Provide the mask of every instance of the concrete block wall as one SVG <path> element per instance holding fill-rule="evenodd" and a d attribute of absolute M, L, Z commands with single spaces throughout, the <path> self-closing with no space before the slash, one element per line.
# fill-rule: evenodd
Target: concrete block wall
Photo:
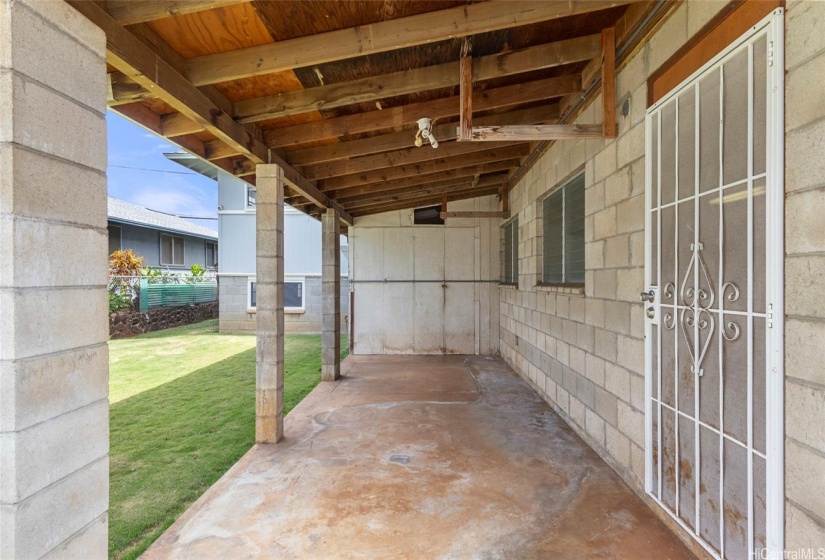
<path fill-rule="evenodd" d="M 786 492 L 786 545 L 788 549 L 825 548 L 825 432 L 820 428 L 825 422 L 825 371 L 821 364 L 825 341 L 825 157 L 825 34 L 825 2 L 791 1 L 787 3 L 785 51 L 786 82 L 785 128 L 786 132 L 786 204 L 785 208 L 786 226 L 785 296 L 786 302 L 785 350 Z"/>
<path fill-rule="evenodd" d="M 256 328 L 256 313 L 248 311 L 248 278 L 244 276 L 220 276 L 219 301 L 220 309 L 219 328 L 220 332 L 254 332 Z M 305 310 L 301 313 L 285 312 L 285 327 L 287 333 L 321 333 L 322 327 L 321 275 L 304 277 Z M 348 332 L 349 310 L 349 280 L 345 277 L 340 280 L 341 304 L 341 328 L 344 333 Z"/>
<path fill-rule="evenodd" d="M 619 116 L 619 135 L 616 140 L 556 141 L 510 194 L 510 206 L 519 216 L 519 287 L 501 287 L 501 354 L 640 495 L 644 495 L 644 316 L 638 293 L 643 290 L 644 244 L 644 149 L 647 78 L 721 9 L 726 2 L 689 1 L 681 5 L 617 76 L 617 99 L 630 102 L 628 116 Z M 786 549 L 825 547 L 825 438 L 820 427 L 825 420 L 825 377 L 819 364 L 825 344 L 825 194 L 825 90 L 820 86 L 825 80 L 825 2 L 789 1 L 786 18 L 786 293 L 786 473 Z M 586 278 L 583 293 L 546 292 L 535 286 L 540 267 L 540 226 L 537 200 L 583 168 L 586 182 Z M 592 123 L 601 121 L 601 100 L 599 96 L 576 121 Z"/>
<path fill-rule="evenodd" d="M 64 2 L 0 0 L 0 558 L 104 558 L 107 554 L 108 464 L 108 374 L 107 277 L 106 88 L 105 37 L 102 31 Z"/>
<path fill-rule="evenodd" d="M 357 218 L 354 227 L 350 229 L 350 270 L 354 291 L 354 354 L 439 354 L 443 353 L 494 354 L 498 351 L 498 315 L 499 231 L 500 219 L 448 219 L 445 225 L 413 225 L 413 210 L 404 210 Z M 500 203 L 495 196 L 451 202 L 449 210 L 498 210 Z"/>

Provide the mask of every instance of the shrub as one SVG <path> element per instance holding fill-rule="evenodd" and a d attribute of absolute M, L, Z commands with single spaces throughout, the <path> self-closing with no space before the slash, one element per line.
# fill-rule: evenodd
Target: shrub
<path fill-rule="evenodd" d="M 140 275 L 142 270 L 144 259 L 130 249 L 128 250 L 118 250 L 113 252 L 109 258 L 109 274 L 112 276 L 135 276 Z"/>

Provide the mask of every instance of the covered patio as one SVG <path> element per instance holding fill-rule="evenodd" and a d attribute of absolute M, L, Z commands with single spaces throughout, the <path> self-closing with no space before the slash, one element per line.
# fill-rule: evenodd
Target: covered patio
<path fill-rule="evenodd" d="M 349 356 L 342 364 L 342 378 L 319 386 L 285 418 L 286 437 L 276 446 L 256 446 L 147 550 L 145 559 L 231 558 L 693 558 L 684 545 L 621 480 L 530 387 L 499 359 L 474 356 Z"/>

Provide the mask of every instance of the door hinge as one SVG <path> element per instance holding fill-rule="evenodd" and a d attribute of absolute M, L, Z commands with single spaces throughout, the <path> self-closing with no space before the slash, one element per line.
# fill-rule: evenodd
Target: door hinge
<path fill-rule="evenodd" d="M 774 44 L 772 40 L 768 44 L 768 67 L 772 67 L 774 63 Z"/>

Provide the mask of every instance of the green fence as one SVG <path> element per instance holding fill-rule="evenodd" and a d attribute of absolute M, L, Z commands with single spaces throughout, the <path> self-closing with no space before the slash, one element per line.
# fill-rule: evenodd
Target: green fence
<path fill-rule="evenodd" d="M 174 307 L 214 301 L 217 297 L 217 282 L 201 282 L 189 284 L 155 283 L 149 283 L 148 278 L 141 278 L 140 285 L 140 311 L 146 313 L 149 309 L 159 307 Z"/>

